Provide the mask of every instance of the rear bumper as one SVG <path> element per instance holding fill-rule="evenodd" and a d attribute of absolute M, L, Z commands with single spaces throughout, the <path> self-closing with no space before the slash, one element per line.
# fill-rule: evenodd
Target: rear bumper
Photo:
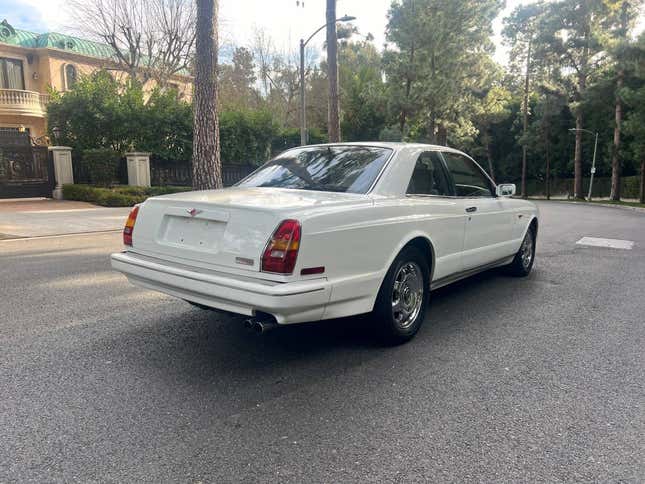
<path fill-rule="evenodd" d="M 325 279 L 319 279 L 286 283 L 279 283 L 186 266 L 129 252 L 111 254 L 111 264 L 114 269 L 125 274 L 133 284 L 168 294 L 183 299 L 218 309 L 251 316 L 258 311 L 272 314 L 279 324 L 286 324 L 320 320 L 330 299 L 331 293 L 331 284 Z"/>

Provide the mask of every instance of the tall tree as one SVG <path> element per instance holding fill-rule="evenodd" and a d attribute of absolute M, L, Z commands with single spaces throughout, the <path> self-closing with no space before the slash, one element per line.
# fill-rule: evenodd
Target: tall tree
<path fill-rule="evenodd" d="M 522 112 L 522 121 L 523 133 L 521 142 L 522 152 L 521 179 L 521 194 L 525 199 L 527 195 L 526 187 L 528 147 L 527 143 L 529 124 L 529 100 L 533 85 L 532 78 L 541 54 L 542 49 L 538 37 L 538 29 L 539 23 L 545 11 L 545 5 L 543 1 L 534 4 L 520 5 L 504 20 L 505 26 L 503 34 L 506 41 L 512 45 L 511 54 L 513 69 L 519 70 L 519 64 L 523 62 L 521 69 L 523 73 Z"/>
<path fill-rule="evenodd" d="M 339 71 L 341 98 L 343 109 L 343 120 L 341 126 L 344 139 L 348 141 L 367 141 L 379 139 L 381 131 L 386 126 L 387 114 L 387 103 L 381 65 L 381 57 L 375 46 L 367 40 L 356 42 L 342 42 L 339 49 Z"/>
<path fill-rule="evenodd" d="M 195 74 L 193 100 L 194 104 L 194 124 L 192 181 L 194 189 L 199 190 L 221 188 L 222 184 L 218 114 L 217 108 L 218 92 L 218 0 L 197 0 L 197 9 Z"/>
<path fill-rule="evenodd" d="M 258 106 L 259 94 L 255 88 L 256 76 L 255 74 L 256 70 L 253 55 L 250 50 L 244 47 L 236 47 L 233 51 L 232 64 L 223 64 L 219 66 L 219 99 L 220 105 L 223 110 L 240 109 L 251 109 Z"/>
<path fill-rule="evenodd" d="M 338 66 L 337 43 L 336 20 L 336 0 L 327 0 L 326 17 L 326 29 L 327 61 L 328 70 L 327 71 L 329 83 L 328 133 L 329 142 L 339 142 L 341 137 L 340 128 L 340 103 L 338 85 Z"/>
<path fill-rule="evenodd" d="M 612 3 L 616 14 L 615 29 L 609 41 L 609 48 L 615 63 L 615 121 L 611 162 L 612 170 L 610 199 L 617 201 L 621 198 L 621 133 L 623 117 L 623 101 L 621 95 L 625 78 L 625 61 L 626 53 L 629 49 L 629 34 L 643 2 L 642 0 L 620 0 Z"/>
<path fill-rule="evenodd" d="M 487 161 L 488 168 L 488 172 L 491 178 L 495 181 L 495 174 L 494 159 L 492 150 L 493 138 L 490 129 L 492 125 L 500 122 L 510 115 L 509 103 L 511 96 L 510 92 L 501 85 L 493 85 L 478 105 L 475 117 L 476 125 L 479 131 L 480 140 L 483 150 L 483 154 Z M 476 149 L 473 154 L 478 154 Z"/>
<path fill-rule="evenodd" d="M 494 48 L 491 38 L 492 32 L 492 22 L 501 9 L 503 1 L 495 0 L 465 0 L 457 2 L 450 0 L 404 0 L 393 3 L 388 15 L 387 38 L 397 49 L 388 50 L 385 61 L 386 74 L 394 87 L 392 97 L 399 106 L 400 127 L 408 125 L 412 136 L 445 145 L 451 132 L 474 129 L 470 121 L 473 95 L 482 90 L 481 79 Z"/>
<path fill-rule="evenodd" d="M 624 88 L 622 93 L 626 106 L 631 108 L 626 117 L 624 125 L 626 134 L 632 138 L 628 148 L 634 159 L 640 166 L 640 188 L 639 199 L 641 203 L 645 203 L 645 33 L 642 33 L 637 41 L 630 46 L 625 56 L 625 65 L 626 71 L 633 80 L 630 86 Z"/>
<path fill-rule="evenodd" d="M 578 199 L 584 199 L 582 161 L 583 152 L 582 147 L 585 126 L 583 112 L 581 105 L 587 91 L 588 85 L 600 62 L 604 60 L 601 54 L 603 52 L 602 37 L 607 31 L 606 21 L 611 0 L 562 0 L 548 4 L 547 15 L 540 26 L 544 41 L 547 42 L 552 53 L 558 56 L 563 67 L 573 72 L 574 79 L 570 86 L 572 100 L 571 108 L 575 115 L 574 196 Z"/>
<path fill-rule="evenodd" d="M 193 60 L 195 37 L 195 10 L 192 0 L 69 0 L 69 9 L 75 30 L 80 34 L 108 44 L 114 50 L 114 60 L 132 77 L 144 82 L 153 78 L 160 84 L 165 84 L 171 76 L 181 71 L 189 70 Z"/>

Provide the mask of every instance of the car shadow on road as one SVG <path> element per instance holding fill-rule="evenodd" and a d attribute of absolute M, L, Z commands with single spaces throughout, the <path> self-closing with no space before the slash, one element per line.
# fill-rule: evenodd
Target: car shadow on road
<path fill-rule="evenodd" d="M 406 345 L 391 347 L 384 346 L 374 337 L 369 316 L 362 316 L 282 327 L 259 336 L 243 327 L 243 317 L 194 308 L 187 305 L 169 317 L 167 313 L 153 314 L 130 329 L 113 335 L 108 347 L 120 349 L 119 360 L 131 369 L 140 370 L 145 374 L 153 371 L 172 381 L 180 380 L 200 385 L 212 383 L 224 389 L 228 385 L 254 385 L 265 378 L 281 380 L 286 374 L 298 381 L 298 376 L 311 381 L 355 367 L 390 354 L 407 355 L 422 348 L 425 353 L 442 344 L 443 337 L 454 332 L 455 328 L 465 328 L 471 320 L 481 321 L 495 317 L 495 303 L 489 308 L 474 304 L 468 307 L 468 301 L 479 298 L 492 286 L 512 284 L 514 280 L 496 271 L 490 271 L 433 292 L 429 317 L 415 339 Z"/>

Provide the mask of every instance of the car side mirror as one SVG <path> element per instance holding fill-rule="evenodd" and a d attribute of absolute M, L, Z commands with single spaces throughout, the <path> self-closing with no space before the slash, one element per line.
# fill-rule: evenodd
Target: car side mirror
<path fill-rule="evenodd" d="M 514 184 L 501 184 L 496 186 L 496 195 L 500 197 L 510 197 L 515 195 L 516 193 L 516 185 Z"/>

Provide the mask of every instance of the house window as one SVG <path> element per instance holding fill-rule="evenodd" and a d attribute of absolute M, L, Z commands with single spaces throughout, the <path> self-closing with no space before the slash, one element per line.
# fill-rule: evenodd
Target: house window
<path fill-rule="evenodd" d="M 72 64 L 66 64 L 64 68 L 65 84 L 66 89 L 70 89 L 74 86 L 77 81 L 78 76 L 76 67 Z"/>
<path fill-rule="evenodd" d="M 23 73 L 22 61 L 20 60 L 5 58 L 0 57 L 0 88 L 7 89 L 15 89 L 24 90 L 25 88 Z"/>

